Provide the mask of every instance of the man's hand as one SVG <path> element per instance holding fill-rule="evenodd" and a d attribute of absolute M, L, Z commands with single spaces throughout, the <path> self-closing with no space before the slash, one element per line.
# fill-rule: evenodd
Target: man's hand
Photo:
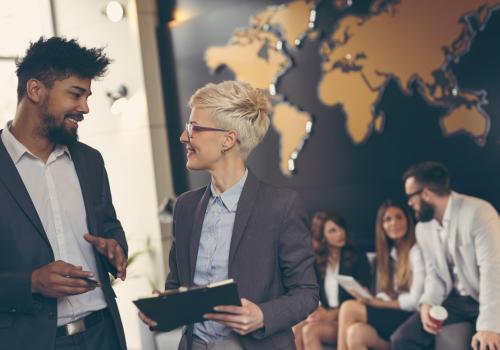
<path fill-rule="evenodd" d="M 432 305 L 428 304 L 422 304 L 420 308 L 420 314 L 423 327 L 426 332 L 436 335 L 437 334 L 439 330 L 434 323 L 430 320 L 429 314 L 430 308 L 431 310 Z"/>
<path fill-rule="evenodd" d="M 206 319 L 216 321 L 230 328 L 235 332 L 241 335 L 245 335 L 263 327 L 264 325 L 264 316 L 261 309 L 257 305 L 242 297 L 241 302 L 242 306 L 232 306 L 228 305 L 224 306 L 216 306 L 213 310 L 224 313 L 211 313 L 203 315 Z"/>
<path fill-rule="evenodd" d="M 127 260 L 123 250 L 120 246 L 115 239 L 107 239 L 95 236 L 89 234 L 85 234 L 84 237 L 86 241 L 90 243 L 98 250 L 100 254 L 106 256 L 111 263 L 117 270 L 117 277 L 122 279 L 123 282 L 126 277 L 126 272 Z"/>
<path fill-rule="evenodd" d="M 488 350 L 500 350 L 500 334 L 495 332 L 487 331 L 477 331 L 475 335 L 474 335 L 472 339 L 471 346 L 474 350 L 486 350 L 488 346 Z"/>
<path fill-rule="evenodd" d="M 75 266 L 60 260 L 41 267 L 33 271 L 31 277 L 31 281 L 32 293 L 37 293 L 49 298 L 54 298 L 85 293 L 94 289 L 100 285 L 94 285 L 85 281 L 82 277 L 85 277 L 89 278 L 94 276 L 93 272 L 85 271 L 84 272 L 81 266 Z"/>

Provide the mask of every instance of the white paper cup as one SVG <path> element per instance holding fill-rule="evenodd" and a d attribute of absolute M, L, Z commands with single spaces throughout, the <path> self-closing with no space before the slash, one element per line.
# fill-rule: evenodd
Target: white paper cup
<path fill-rule="evenodd" d="M 442 327 L 443 323 L 446 319 L 448 316 L 447 310 L 444 307 L 440 306 L 432 306 L 429 312 L 429 317 L 431 321 L 436 327 L 438 330 Z"/>

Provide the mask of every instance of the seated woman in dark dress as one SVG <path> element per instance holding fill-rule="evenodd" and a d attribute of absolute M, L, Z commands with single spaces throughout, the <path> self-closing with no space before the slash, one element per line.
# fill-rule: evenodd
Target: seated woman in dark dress
<path fill-rule="evenodd" d="M 314 215 L 311 226 L 312 236 L 312 244 L 316 257 L 316 271 L 320 287 L 320 297 L 321 305 L 304 321 L 293 327 L 297 350 L 308 349 L 306 350 L 322 349 L 321 343 L 336 343 L 337 337 L 337 323 L 339 306 L 344 301 L 352 298 L 348 292 L 338 285 L 335 275 L 351 275 L 364 286 L 370 286 L 370 268 L 365 254 L 357 251 L 351 246 L 347 246 L 347 227 L 344 219 L 339 216 L 323 212 L 319 212 Z"/>
<path fill-rule="evenodd" d="M 417 310 L 419 300 L 422 294 L 425 276 L 425 269 L 422 254 L 416 242 L 413 221 L 406 207 L 387 200 L 379 208 L 376 221 L 376 244 L 377 258 L 376 262 L 377 288 L 379 292 L 376 298 L 368 299 L 358 297 L 356 301 L 349 301 L 343 304 L 339 311 L 338 350 L 346 350 L 371 349 L 384 350 L 390 348 L 389 340 L 392 333 L 410 316 Z"/>

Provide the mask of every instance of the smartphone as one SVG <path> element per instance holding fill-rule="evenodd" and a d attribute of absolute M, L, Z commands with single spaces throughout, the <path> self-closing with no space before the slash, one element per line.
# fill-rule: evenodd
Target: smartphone
<path fill-rule="evenodd" d="M 99 282 L 93 279 L 86 277 L 77 277 L 85 281 L 91 285 L 93 286 L 97 286 L 99 283 Z"/>

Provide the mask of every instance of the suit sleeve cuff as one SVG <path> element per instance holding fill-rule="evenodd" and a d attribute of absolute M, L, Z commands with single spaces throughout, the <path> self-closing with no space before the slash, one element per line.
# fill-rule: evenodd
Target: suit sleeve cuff
<path fill-rule="evenodd" d="M 34 313 L 36 310 L 31 289 L 31 271 L 27 272 L 18 272 L 5 277 L 0 279 L 1 283 L 6 283 L 8 286 L 4 286 L 0 303 L 0 312 L 5 312 L 14 313 L 18 312 L 25 313 Z"/>
<path fill-rule="evenodd" d="M 257 339 L 262 339 L 271 335 L 278 330 L 276 326 L 276 322 L 273 318 L 273 314 L 271 310 L 272 308 L 269 301 L 258 305 L 261 309 L 263 313 L 264 321 L 263 319 L 264 327 L 257 330 L 252 333 L 252 336 Z"/>

